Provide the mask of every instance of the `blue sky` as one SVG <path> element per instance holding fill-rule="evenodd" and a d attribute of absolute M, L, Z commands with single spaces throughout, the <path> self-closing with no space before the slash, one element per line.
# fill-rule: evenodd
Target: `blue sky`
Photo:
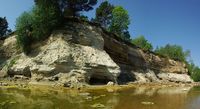
<path fill-rule="evenodd" d="M 200 66 L 200 57 L 199 59 L 200 50 L 199 46 L 200 40 L 200 0 L 109 0 L 112 4 L 116 5 L 120 5 L 127 9 L 129 13 L 131 21 L 131 26 L 130 24 L 129 30 L 133 38 L 140 35 L 143 35 L 155 46 L 153 47 L 166 45 L 168 43 L 181 45 L 186 50 L 190 50 L 192 58 L 197 65 Z M 33 0 L 1 0 L 0 7 L 0 17 L 6 16 L 11 28 L 14 30 L 15 20 L 23 11 L 30 10 L 33 5 Z M 95 11 L 89 11 L 86 15 L 93 17 Z M 98 0 L 101 2 L 104 0 Z"/>

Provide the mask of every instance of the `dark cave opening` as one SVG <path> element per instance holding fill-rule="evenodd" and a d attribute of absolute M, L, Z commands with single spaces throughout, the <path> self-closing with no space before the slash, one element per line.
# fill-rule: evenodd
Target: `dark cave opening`
<path fill-rule="evenodd" d="M 98 75 L 92 75 L 90 79 L 89 80 L 89 84 L 92 85 L 105 85 L 109 82 L 112 81 L 112 80 L 105 76 L 100 75 L 102 76 Z"/>

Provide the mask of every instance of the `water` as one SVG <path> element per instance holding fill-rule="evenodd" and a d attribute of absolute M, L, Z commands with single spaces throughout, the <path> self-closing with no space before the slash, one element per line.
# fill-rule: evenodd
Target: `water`
<path fill-rule="evenodd" d="M 112 91 L 103 90 L 93 91 L 81 92 L 77 93 L 76 91 L 64 90 L 58 90 L 56 91 L 51 89 L 37 88 L 26 89 L 8 88 L 0 88 L 0 109 L 200 109 L 200 87 L 188 88 L 190 87 L 164 88 L 153 88 L 141 87 L 139 88 L 134 88 L 126 89 L 119 91 Z"/>

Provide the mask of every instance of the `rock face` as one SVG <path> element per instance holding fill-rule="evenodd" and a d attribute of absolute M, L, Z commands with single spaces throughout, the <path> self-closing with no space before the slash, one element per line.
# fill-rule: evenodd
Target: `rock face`
<path fill-rule="evenodd" d="M 61 30 L 54 31 L 50 37 L 46 40 L 32 46 L 32 52 L 28 56 L 14 50 L 12 48 L 16 46 L 16 41 L 15 36 L 11 37 L 7 39 L 1 43 L 3 45 L 0 50 L 3 50 L 3 53 L 6 54 L 6 58 L 2 54 L 0 59 L 5 59 L 7 61 L 0 63 L 3 67 L 0 73 L 0 76 L 3 77 L 7 76 L 14 77 L 16 75 L 21 75 L 30 78 L 30 83 L 51 83 L 57 85 L 63 85 L 67 87 L 75 87 L 84 83 L 94 85 L 106 84 L 110 82 L 121 84 L 126 83 L 131 81 L 146 82 L 158 82 L 162 81 L 179 82 L 192 82 L 187 73 L 186 65 L 180 62 L 169 59 L 163 58 L 153 53 L 149 52 L 145 52 L 139 48 L 135 46 L 121 40 L 116 36 L 107 32 L 98 26 L 94 24 L 88 22 L 74 21 L 69 21 L 63 29 Z"/>
<path fill-rule="evenodd" d="M 103 35 L 105 43 L 104 48 L 106 51 L 111 57 L 120 67 L 122 71 L 120 75 L 122 77 L 120 81 L 123 82 L 127 82 L 127 80 L 133 80 L 135 75 L 136 77 L 135 79 L 137 80 L 138 73 L 134 73 L 134 72 L 138 72 L 143 73 L 139 76 L 142 76 L 147 79 L 145 75 L 148 74 L 149 70 L 151 70 L 154 74 L 155 75 L 162 72 L 168 73 L 167 72 L 171 73 L 182 74 L 187 76 L 188 70 L 186 67 L 185 63 L 162 57 L 159 56 L 152 52 L 147 51 L 143 51 L 143 50 L 127 42 L 124 42 L 117 38 L 112 34 L 108 35 L 106 34 Z M 126 78 L 128 77 L 129 79 Z"/>
<path fill-rule="evenodd" d="M 159 78 L 164 81 L 178 82 L 185 83 L 191 83 L 192 82 L 189 76 L 184 74 L 180 74 L 168 73 L 160 73 L 159 75 L 158 73 L 158 78 Z"/>

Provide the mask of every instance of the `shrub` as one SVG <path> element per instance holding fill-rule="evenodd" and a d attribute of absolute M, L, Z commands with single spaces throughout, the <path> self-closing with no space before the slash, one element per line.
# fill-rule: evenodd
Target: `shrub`
<path fill-rule="evenodd" d="M 32 16 L 30 12 L 24 12 L 18 19 L 17 17 L 16 24 L 16 28 L 17 38 L 16 36 L 17 40 L 17 43 L 20 48 L 26 53 L 28 53 L 30 50 L 30 44 L 31 44 L 33 40 L 32 39 L 31 33 L 32 29 L 33 20 Z"/>
<path fill-rule="evenodd" d="M 182 47 L 177 45 L 172 45 L 168 44 L 164 47 L 156 48 L 155 52 L 158 53 L 158 54 L 172 59 L 184 62 L 186 62 L 187 59 L 190 55 L 190 51 L 184 51 Z"/>
<path fill-rule="evenodd" d="M 61 12 L 56 1 L 54 0 L 37 0 L 37 2 L 35 8 L 34 7 L 32 11 L 33 21 L 33 30 L 32 34 L 35 40 L 42 40 L 48 37 L 55 28 L 59 26 L 62 22 L 61 16 Z"/>
<path fill-rule="evenodd" d="M 132 43 L 137 46 L 141 48 L 146 51 L 152 51 L 153 49 L 153 48 L 152 44 L 147 41 L 149 40 L 146 40 L 144 36 L 140 36 L 134 39 L 132 39 L 131 43 Z"/>
<path fill-rule="evenodd" d="M 51 34 L 52 30 L 53 30 L 59 26 L 62 22 L 61 15 L 59 8 L 55 5 L 49 1 L 45 0 L 43 1 L 39 0 L 37 5 L 29 12 L 25 12 L 17 19 L 16 23 L 17 39 L 18 44 L 26 54 L 30 52 L 31 48 L 30 49 L 31 44 L 37 41 L 40 41 L 45 39 Z"/>
<path fill-rule="evenodd" d="M 199 82 L 200 80 L 200 68 L 196 66 L 193 62 L 189 63 L 187 61 L 187 66 L 189 74 L 191 77 L 195 82 Z"/>
<path fill-rule="evenodd" d="M 199 82 L 200 80 L 200 69 L 198 68 L 196 69 L 195 69 L 191 76 L 191 77 L 195 82 Z"/>

